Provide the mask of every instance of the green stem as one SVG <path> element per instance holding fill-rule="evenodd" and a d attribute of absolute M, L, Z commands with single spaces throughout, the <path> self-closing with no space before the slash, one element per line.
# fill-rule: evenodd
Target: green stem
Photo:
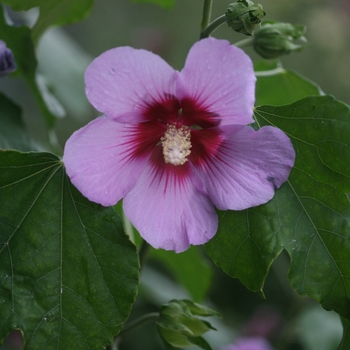
<path fill-rule="evenodd" d="M 249 46 L 253 44 L 253 37 L 248 37 L 250 38 L 247 38 L 237 42 L 234 44 L 236 47 L 240 47 L 240 48 Z"/>
<path fill-rule="evenodd" d="M 273 76 L 279 74 L 285 73 L 286 72 L 285 69 L 281 68 L 282 67 L 277 67 L 277 68 L 265 71 L 256 71 L 255 74 L 256 77 L 266 77 Z"/>
<path fill-rule="evenodd" d="M 208 25 L 209 25 L 210 21 L 212 6 L 213 0 L 204 0 L 203 14 L 202 17 L 201 28 L 201 32 L 203 32 Z"/>
<path fill-rule="evenodd" d="M 150 246 L 144 239 L 141 245 L 141 247 L 139 251 L 140 269 L 145 265 L 146 259 L 147 261 Z"/>
<path fill-rule="evenodd" d="M 124 339 L 128 336 L 133 332 L 145 324 L 152 322 L 157 321 L 159 317 L 159 312 L 154 312 L 143 315 L 135 320 L 126 325 L 119 334 L 118 337 Z"/>
<path fill-rule="evenodd" d="M 131 223 L 127 217 L 126 216 L 124 210 L 123 211 L 123 215 L 124 227 L 127 234 L 132 242 L 135 243 L 135 237 L 133 227 Z"/>
<path fill-rule="evenodd" d="M 202 30 L 200 38 L 202 39 L 205 38 L 209 37 L 212 32 L 213 32 L 220 26 L 224 23 L 226 23 L 226 15 L 224 14 L 222 15 L 213 21 L 203 30 Z"/>
<path fill-rule="evenodd" d="M 118 345 L 120 341 L 121 340 L 117 337 L 112 344 L 109 349 L 110 350 L 118 350 Z"/>
<path fill-rule="evenodd" d="M 125 326 L 114 340 L 113 344 L 107 349 L 112 350 L 116 350 L 118 349 L 118 345 L 136 330 L 145 324 L 152 322 L 157 321 L 159 317 L 159 312 L 152 312 L 154 313 L 150 313 L 143 315 Z"/>

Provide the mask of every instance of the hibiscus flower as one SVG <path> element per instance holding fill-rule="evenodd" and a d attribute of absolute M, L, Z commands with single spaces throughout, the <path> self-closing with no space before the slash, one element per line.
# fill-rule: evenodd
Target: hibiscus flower
<path fill-rule="evenodd" d="M 161 58 L 151 52 L 125 47 L 111 49 L 95 59 L 87 69 L 85 74 L 86 94 L 91 104 L 104 115 L 94 120 L 73 134 L 66 143 L 63 159 L 67 173 L 74 185 L 90 200 L 106 206 L 115 205 L 122 197 L 125 214 L 144 239 L 154 247 L 179 252 L 186 250 L 190 245 L 204 244 L 214 236 L 217 230 L 218 221 L 214 206 L 221 210 L 241 210 L 268 202 L 274 196 L 274 190 L 286 181 L 294 162 L 295 153 L 288 137 L 279 129 L 267 126 L 256 131 L 246 124 L 254 123 L 252 116 L 255 97 L 255 76 L 251 60 L 242 50 L 230 45 L 227 41 L 208 38 L 195 43 L 189 52 L 183 71 L 177 72 Z"/>

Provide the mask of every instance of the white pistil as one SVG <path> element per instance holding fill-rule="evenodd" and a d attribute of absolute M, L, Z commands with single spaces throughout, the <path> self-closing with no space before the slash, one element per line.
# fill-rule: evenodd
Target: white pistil
<path fill-rule="evenodd" d="M 162 145 L 164 158 L 166 163 L 170 163 L 174 165 L 183 165 L 187 160 L 187 156 L 191 153 L 190 149 L 191 147 L 190 136 L 191 136 L 189 128 L 186 126 L 181 126 L 178 130 L 175 125 L 171 125 L 167 124 L 167 130 L 161 140 Z"/>

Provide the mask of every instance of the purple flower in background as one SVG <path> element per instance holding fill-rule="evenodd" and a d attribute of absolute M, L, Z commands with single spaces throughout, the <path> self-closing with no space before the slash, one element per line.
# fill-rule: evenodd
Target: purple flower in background
<path fill-rule="evenodd" d="M 216 234 L 218 222 L 214 208 L 240 210 L 268 202 L 274 196 L 274 190 L 286 181 L 294 163 L 295 153 L 289 139 L 281 130 L 271 127 L 264 127 L 257 131 L 246 125 L 254 121 L 252 117 L 255 94 L 255 77 L 251 60 L 242 50 L 230 45 L 227 41 L 208 38 L 197 42 L 190 50 L 184 68 L 181 72 L 176 71 L 158 56 L 150 52 L 126 47 L 115 48 L 104 53 L 93 61 L 85 73 L 86 94 L 91 104 L 104 114 L 73 134 L 66 143 L 63 160 L 72 183 L 90 200 L 106 206 L 115 205 L 122 197 L 125 214 L 140 233 L 142 237 L 154 247 L 180 252 L 186 250 L 190 244 L 204 244 Z"/>
<path fill-rule="evenodd" d="M 242 338 L 238 339 L 236 343 L 225 347 L 220 349 L 221 350 L 273 350 L 273 349 L 267 341 L 263 338 L 254 337 L 251 337 L 247 338 Z"/>
<path fill-rule="evenodd" d="M 5 42 L 1 40 L 0 41 L 0 76 L 3 76 L 16 70 L 16 66 L 14 58 L 12 51 L 8 48 L 7 47 Z"/>

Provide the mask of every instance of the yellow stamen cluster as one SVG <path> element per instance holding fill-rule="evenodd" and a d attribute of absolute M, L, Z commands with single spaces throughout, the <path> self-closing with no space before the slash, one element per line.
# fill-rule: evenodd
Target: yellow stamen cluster
<path fill-rule="evenodd" d="M 187 156 L 192 152 L 190 151 L 191 145 L 190 138 L 191 136 L 189 128 L 186 126 L 182 126 L 177 129 L 175 125 L 168 125 L 167 130 L 161 140 L 165 162 L 175 165 L 183 165 L 187 160 Z"/>

